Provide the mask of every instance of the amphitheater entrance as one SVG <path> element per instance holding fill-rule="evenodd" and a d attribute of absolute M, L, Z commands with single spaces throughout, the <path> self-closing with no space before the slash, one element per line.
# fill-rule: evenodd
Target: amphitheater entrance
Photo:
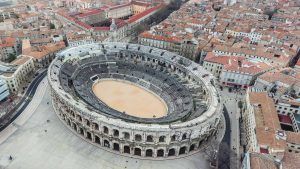
<path fill-rule="evenodd" d="M 109 141 L 105 140 L 104 141 L 104 147 L 110 148 L 110 146 Z"/>
<path fill-rule="evenodd" d="M 113 149 L 116 151 L 119 151 L 120 147 L 119 149 L 119 144 L 118 143 L 114 143 L 113 145 Z"/>
<path fill-rule="evenodd" d="M 126 153 L 130 154 L 130 147 L 128 146 L 124 146 L 124 153 Z"/>
<path fill-rule="evenodd" d="M 179 155 L 184 154 L 185 154 L 186 150 L 186 147 L 181 147 L 179 151 Z"/>
<path fill-rule="evenodd" d="M 175 154 L 175 149 L 173 148 L 171 149 L 169 149 L 168 156 L 174 156 Z"/>
<path fill-rule="evenodd" d="M 195 144 L 192 144 L 190 147 L 189 151 L 194 151 L 195 149 Z"/>
<path fill-rule="evenodd" d="M 157 156 L 159 157 L 163 157 L 164 155 L 164 151 L 165 150 L 161 149 L 157 151 Z"/>
<path fill-rule="evenodd" d="M 101 144 L 100 139 L 98 136 L 95 136 L 95 141 L 97 144 Z"/>
<path fill-rule="evenodd" d="M 141 155 L 141 149 L 139 148 L 135 148 L 134 151 L 134 155 L 142 156 Z"/>
<path fill-rule="evenodd" d="M 93 91 L 96 96 L 102 101 L 110 107 L 118 111 L 129 115 L 138 117 L 143 118 L 157 118 L 162 117 L 167 115 L 167 104 L 157 95 L 145 88 L 131 82 L 123 80 L 113 80 L 98 80 L 93 86 Z"/>
<path fill-rule="evenodd" d="M 146 157 L 152 157 L 153 153 L 154 152 L 150 149 L 149 149 L 147 150 L 146 151 Z"/>

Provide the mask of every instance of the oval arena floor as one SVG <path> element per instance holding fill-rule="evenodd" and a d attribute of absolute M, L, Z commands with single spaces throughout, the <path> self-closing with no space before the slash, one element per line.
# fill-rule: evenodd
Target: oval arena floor
<path fill-rule="evenodd" d="M 112 108 L 121 112 L 134 116 L 144 118 L 156 118 L 165 116 L 167 113 L 167 107 L 166 103 L 155 94 L 137 85 L 129 83 L 124 81 L 110 80 L 100 80 L 93 85 L 93 91 L 96 96 L 106 104 Z"/>

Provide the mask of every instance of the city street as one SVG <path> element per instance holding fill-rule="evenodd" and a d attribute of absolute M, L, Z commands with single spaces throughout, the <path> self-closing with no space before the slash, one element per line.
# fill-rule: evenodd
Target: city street
<path fill-rule="evenodd" d="M 239 169 L 240 167 L 240 161 L 241 153 L 243 153 L 242 150 L 240 143 L 240 124 L 239 126 L 240 111 L 238 105 L 239 100 L 244 100 L 244 95 L 238 94 L 236 94 L 240 92 L 229 92 L 228 88 L 224 87 L 222 92 L 221 93 L 224 104 L 228 112 L 229 117 L 230 121 L 230 126 L 231 128 L 226 130 L 230 130 L 230 143 L 231 143 L 230 147 L 233 152 L 235 152 L 235 154 L 231 154 L 230 161 L 230 163 L 231 169 Z"/>

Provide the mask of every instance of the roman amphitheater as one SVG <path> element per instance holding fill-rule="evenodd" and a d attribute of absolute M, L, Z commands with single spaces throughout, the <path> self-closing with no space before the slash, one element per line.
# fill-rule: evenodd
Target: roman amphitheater
<path fill-rule="evenodd" d="M 125 155 L 141 158 L 153 158 L 162 159 L 174 156 L 182 157 L 202 149 L 217 132 L 222 110 L 221 100 L 215 86 L 214 77 L 199 65 L 176 54 L 164 50 L 135 44 L 108 42 L 83 45 L 66 49 L 58 54 L 50 66 L 48 72 L 48 79 L 51 89 L 51 93 L 54 110 L 63 123 L 75 134 L 94 145 L 104 149 Z"/>

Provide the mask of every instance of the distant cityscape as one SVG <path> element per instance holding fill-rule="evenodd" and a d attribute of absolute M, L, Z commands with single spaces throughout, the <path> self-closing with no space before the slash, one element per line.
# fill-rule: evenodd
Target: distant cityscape
<path fill-rule="evenodd" d="M 257 0 L 253 1 L 237 0 L 30 0 L 0 0 L 0 168 L 23 168 L 27 169 L 40 168 L 152 168 L 173 169 L 177 168 L 204 169 L 214 168 L 223 169 L 300 169 L 300 5 L 300 0 Z"/>

